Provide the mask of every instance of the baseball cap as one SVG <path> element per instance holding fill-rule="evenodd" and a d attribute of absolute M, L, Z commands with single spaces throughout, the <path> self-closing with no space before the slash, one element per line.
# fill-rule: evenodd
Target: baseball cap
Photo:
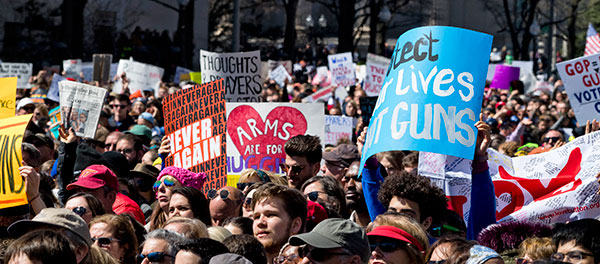
<path fill-rule="evenodd" d="M 44 226 L 64 228 L 73 232 L 82 238 L 90 247 L 92 243 L 88 227 L 85 221 L 71 210 L 64 208 L 45 208 L 38 213 L 32 220 L 23 220 L 17 221 L 10 225 L 7 230 L 11 235 L 20 236 L 29 231 L 38 227 L 44 227 Z"/>
<path fill-rule="evenodd" d="M 370 253 L 369 243 L 366 235 L 364 229 L 353 222 L 349 220 L 340 218 L 329 218 L 319 223 L 311 232 L 292 236 L 289 240 L 290 245 L 297 246 L 307 244 L 313 247 L 326 249 L 339 248 L 343 248 L 348 250 L 352 253 L 361 256 L 361 260 L 368 260 Z"/>
<path fill-rule="evenodd" d="M 423 247 L 416 238 L 409 233 L 397 227 L 392 226 L 388 226 L 382 225 L 383 226 L 378 226 L 374 228 L 371 232 L 367 233 L 367 236 L 375 236 L 386 237 L 407 242 L 411 244 L 416 247 L 419 251 L 423 252 L 425 251 Z"/>
<path fill-rule="evenodd" d="M 154 124 L 154 118 L 151 113 L 146 112 L 144 112 L 140 114 L 138 118 L 141 118 L 151 123 L 152 124 Z"/>
<path fill-rule="evenodd" d="M 85 169 L 80 173 L 79 177 L 76 182 L 67 185 L 67 190 L 71 190 L 76 187 L 80 187 L 88 189 L 95 189 L 107 186 L 114 190 L 118 192 L 119 190 L 119 184 L 116 175 L 107 167 L 103 165 L 91 165 Z"/>
<path fill-rule="evenodd" d="M 359 159 L 358 150 L 356 146 L 352 144 L 341 144 L 333 149 L 333 150 L 323 153 L 323 159 L 328 162 L 335 163 L 339 163 L 346 167 L 350 165 L 353 161 Z"/>
<path fill-rule="evenodd" d="M 152 133 L 151 129 L 144 125 L 139 125 L 139 124 L 134 126 L 129 130 L 124 133 L 129 133 L 138 136 L 145 137 L 149 140 L 152 139 Z"/>
<path fill-rule="evenodd" d="M 35 104 L 32 99 L 31 99 L 27 97 L 20 99 L 16 107 L 18 111 L 19 110 L 27 105 L 35 105 Z"/>
<path fill-rule="evenodd" d="M 225 253 L 213 257 L 210 259 L 209 264 L 218 264 L 222 263 L 239 264 L 252 264 L 252 262 L 240 255 L 232 253 Z"/>

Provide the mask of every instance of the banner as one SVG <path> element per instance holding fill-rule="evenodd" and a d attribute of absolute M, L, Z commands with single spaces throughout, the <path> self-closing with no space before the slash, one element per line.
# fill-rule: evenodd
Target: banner
<path fill-rule="evenodd" d="M 92 80 L 98 82 L 102 85 L 107 84 L 115 75 L 111 75 L 112 65 L 112 54 L 93 54 L 93 75 Z M 118 72 L 118 65 L 117 70 Z"/>
<path fill-rule="evenodd" d="M 21 144 L 26 127 L 32 115 L 24 115 L 1 119 L 0 122 L 0 144 L 1 148 L 0 155 L 0 159 L 3 164 L 0 174 L 0 209 L 18 206 L 27 204 L 26 187 L 25 182 L 20 175 L 19 167 L 22 167 L 22 159 Z"/>
<path fill-rule="evenodd" d="M 304 103 L 227 103 L 227 174 L 231 182 L 235 183 L 233 179 L 238 179 L 241 171 L 247 168 L 262 169 L 282 174 L 279 165 L 283 163 L 285 158 L 284 145 L 291 137 L 302 134 L 317 135 L 322 141 L 324 137 L 324 120 L 323 105 L 319 103 L 308 104 Z"/>
<path fill-rule="evenodd" d="M 56 73 L 54 73 L 52 79 L 52 81 L 47 94 L 47 98 L 56 102 L 60 102 L 59 94 L 59 90 L 58 83 L 61 81 L 66 80 L 66 78 Z"/>
<path fill-rule="evenodd" d="M 361 115 L 363 124 L 367 125 L 369 124 L 378 99 L 378 97 L 360 97 L 359 100 L 361 112 Z"/>
<path fill-rule="evenodd" d="M 332 97 L 332 90 L 335 89 L 335 98 L 337 98 L 340 105 L 340 109 L 343 106 L 344 100 L 348 95 L 347 90 L 346 92 L 345 87 L 339 86 L 341 87 L 331 86 L 330 87 L 319 90 L 316 92 L 302 99 L 303 104 L 304 103 L 323 102 L 327 103 L 330 97 Z"/>
<path fill-rule="evenodd" d="M 206 195 L 210 189 L 219 189 L 227 184 L 226 171 L 226 142 L 225 138 L 226 128 L 226 110 L 224 94 L 224 80 L 220 80 L 195 86 L 184 90 L 180 90 L 173 94 L 168 95 L 164 100 L 163 110 L 165 118 L 165 132 L 170 141 L 170 154 L 166 160 L 167 166 L 174 166 L 184 168 L 196 172 L 203 172 L 207 173 L 207 179 L 202 190 Z"/>
<path fill-rule="evenodd" d="M 26 89 L 31 88 L 30 83 L 29 85 L 29 80 L 32 74 L 33 67 L 31 63 L 18 63 L 2 62 L 0 65 L 0 78 L 9 77 L 18 77 L 17 88 L 22 89 Z"/>
<path fill-rule="evenodd" d="M 173 79 L 173 82 L 177 84 L 179 84 L 181 80 L 180 79 L 181 75 L 184 74 L 191 72 L 192 71 L 188 69 L 183 67 L 177 66 L 175 72 Z"/>
<path fill-rule="evenodd" d="M 498 89 L 510 89 L 510 82 L 515 80 L 519 80 L 520 72 L 520 68 L 506 65 L 496 65 L 493 78 L 490 87 Z"/>
<path fill-rule="evenodd" d="M 121 59 L 119 63 L 116 75 L 120 76 L 124 71 L 129 81 L 129 90 L 131 94 L 138 90 L 143 90 L 147 88 L 152 88 L 158 95 L 158 90 L 164 71 L 162 68 L 155 66 L 134 61 Z M 120 79 L 113 84 L 113 92 L 121 93 L 122 83 Z"/>
<path fill-rule="evenodd" d="M 548 224 L 578 220 L 584 218 L 597 218 L 600 214 L 600 198 L 596 176 L 600 168 L 597 158 L 600 153 L 600 132 L 595 132 L 578 138 L 555 150 L 539 154 L 513 158 L 501 154 L 492 149 L 488 150 L 489 158 L 488 163 L 493 183 L 497 203 L 496 218 L 499 222 L 512 221 L 521 221 L 540 222 Z M 419 174 L 428 176 L 441 187 L 445 190 L 447 196 L 455 198 L 453 204 L 458 213 L 466 216 L 470 213 L 471 168 L 471 161 L 454 157 L 437 154 L 430 154 L 443 161 L 437 172 L 430 172 L 430 166 L 423 166 L 419 163 Z M 419 158 L 420 162 L 430 160 L 422 155 Z"/>
<path fill-rule="evenodd" d="M 328 61 L 329 69 L 332 75 L 333 84 L 340 86 L 350 86 L 356 84 L 355 73 L 355 68 L 352 61 L 352 53 L 348 52 L 338 54 L 328 55 Z"/>
<path fill-rule="evenodd" d="M 378 99 L 369 126 L 361 160 L 361 167 L 370 156 L 383 151 L 400 150 L 410 150 L 436 152 L 470 159 L 473 157 L 477 132 L 474 125 L 479 118 L 487 68 L 492 41 L 491 35 L 454 27 L 436 26 L 416 28 L 408 31 L 399 37 Z"/>
<path fill-rule="evenodd" d="M 588 121 L 592 121 L 593 119 L 600 120 L 600 56 L 597 54 L 583 57 L 556 64 L 557 70 L 564 84 L 571 105 L 574 111 L 579 124 L 584 124 Z"/>
<path fill-rule="evenodd" d="M 368 53 L 366 67 L 366 77 L 364 85 L 364 89 L 368 97 L 369 96 L 378 96 L 380 92 L 381 87 L 385 78 L 386 72 L 390 62 L 389 58 Z"/>
<path fill-rule="evenodd" d="M 256 51 L 236 53 L 217 53 L 201 50 L 200 53 L 200 61 L 202 76 L 202 83 L 210 82 L 221 78 L 225 79 L 225 95 L 227 102 L 257 102 L 261 101 L 262 82 L 261 71 L 260 51 Z"/>
<path fill-rule="evenodd" d="M 11 117 L 15 116 L 16 110 L 16 97 L 17 83 L 18 77 L 7 77 L 5 78 L 0 78 L 0 119 L 5 118 Z"/>
<path fill-rule="evenodd" d="M 325 115 L 325 137 L 323 140 L 323 144 L 337 145 L 338 140 L 345 138 L 352 141 L 353 129 L 353 118 L 345 116 L 337 116 Z"/>
<path fill-rule="evenodd" d="M 95 138 L 96 131 L 104 100 L 107 94 L 107 90 L 103 88 L 72 81 L 61 81 L 59 83 L 61 116 L 64 117 L 63 122 L 66 129 L 73 128 L 77 136 L 88 138 Z"/>
<path fill-rule="evenodd" d="M 285 82 L 285 80 L 288 80 L 288 83 L 291 83 L 292 79 L 291 77 L 283 65 L 279 65 L 278 67 L 273 70 L 272 69 L 269 73 L 269 79 L 274 80 L 282 89 L 286 89 Z"/>
<path fill-rule="evenodd" d="M 77 79 L 79 76 L 82 70 L 82 60 L 80 59 L 70 59 L 68 60 L 63 60 L 63 66 L 64 76 L 65 76 L 69 78 Z"/>

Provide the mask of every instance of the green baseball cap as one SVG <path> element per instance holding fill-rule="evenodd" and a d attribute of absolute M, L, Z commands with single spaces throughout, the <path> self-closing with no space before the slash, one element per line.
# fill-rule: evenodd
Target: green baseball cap
<path fill-rule="evenodd" d="M 133 126 L 131 129 L 125 132 L 126 133 L 134 134 L 135 135 L 145 137 L 149 140 L 153 139 L 152 138 L 152 130 L 146 126 L 144 125 L 138 125 L 140 124 Z"/>

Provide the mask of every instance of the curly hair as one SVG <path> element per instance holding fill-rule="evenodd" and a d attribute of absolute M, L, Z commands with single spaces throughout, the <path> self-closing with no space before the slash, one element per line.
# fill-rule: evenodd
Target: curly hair
<path fill-rule="evenodd" d="M 428 178 L 403 171 L 393 171 L 384 181 L 378 194 L 378 199 L 387 209 L 393 197 L 403 198 L 418 203 L 420 216 L 419 222 L 431 216 L 435 221 L 440 213 L 447 207 L 447 200 L 445 194 L 440 188 L 433 186 Z"/>
<path fill-rule="evenodd" d="M 303 135 L 298 135 L 291 138 L 285 143 L 284 148 L 285 153 L 290 156 L 300 156 L 305 157 L 309 163 L 314 164 L 321 161 L 322 157 L 322 148 L 319 136 Z"/>

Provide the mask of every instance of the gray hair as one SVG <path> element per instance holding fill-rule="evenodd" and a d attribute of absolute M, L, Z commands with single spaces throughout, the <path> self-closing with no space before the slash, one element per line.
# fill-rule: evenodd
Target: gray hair
<path fill-rule="evenodd" d="M 149 240 L 150 239 L 159 239 L 164 240 L 168 243 L 167 253 L 173 256 L 175 256 L 178 250 L 178 248 L 174 245 L 185 241 L 184 237 L 174 232 L 163 229 L 156 229 L 145 235 L 145 240 L 141 245 L 142 249 L 145 243 L 145 242 Z"/>

